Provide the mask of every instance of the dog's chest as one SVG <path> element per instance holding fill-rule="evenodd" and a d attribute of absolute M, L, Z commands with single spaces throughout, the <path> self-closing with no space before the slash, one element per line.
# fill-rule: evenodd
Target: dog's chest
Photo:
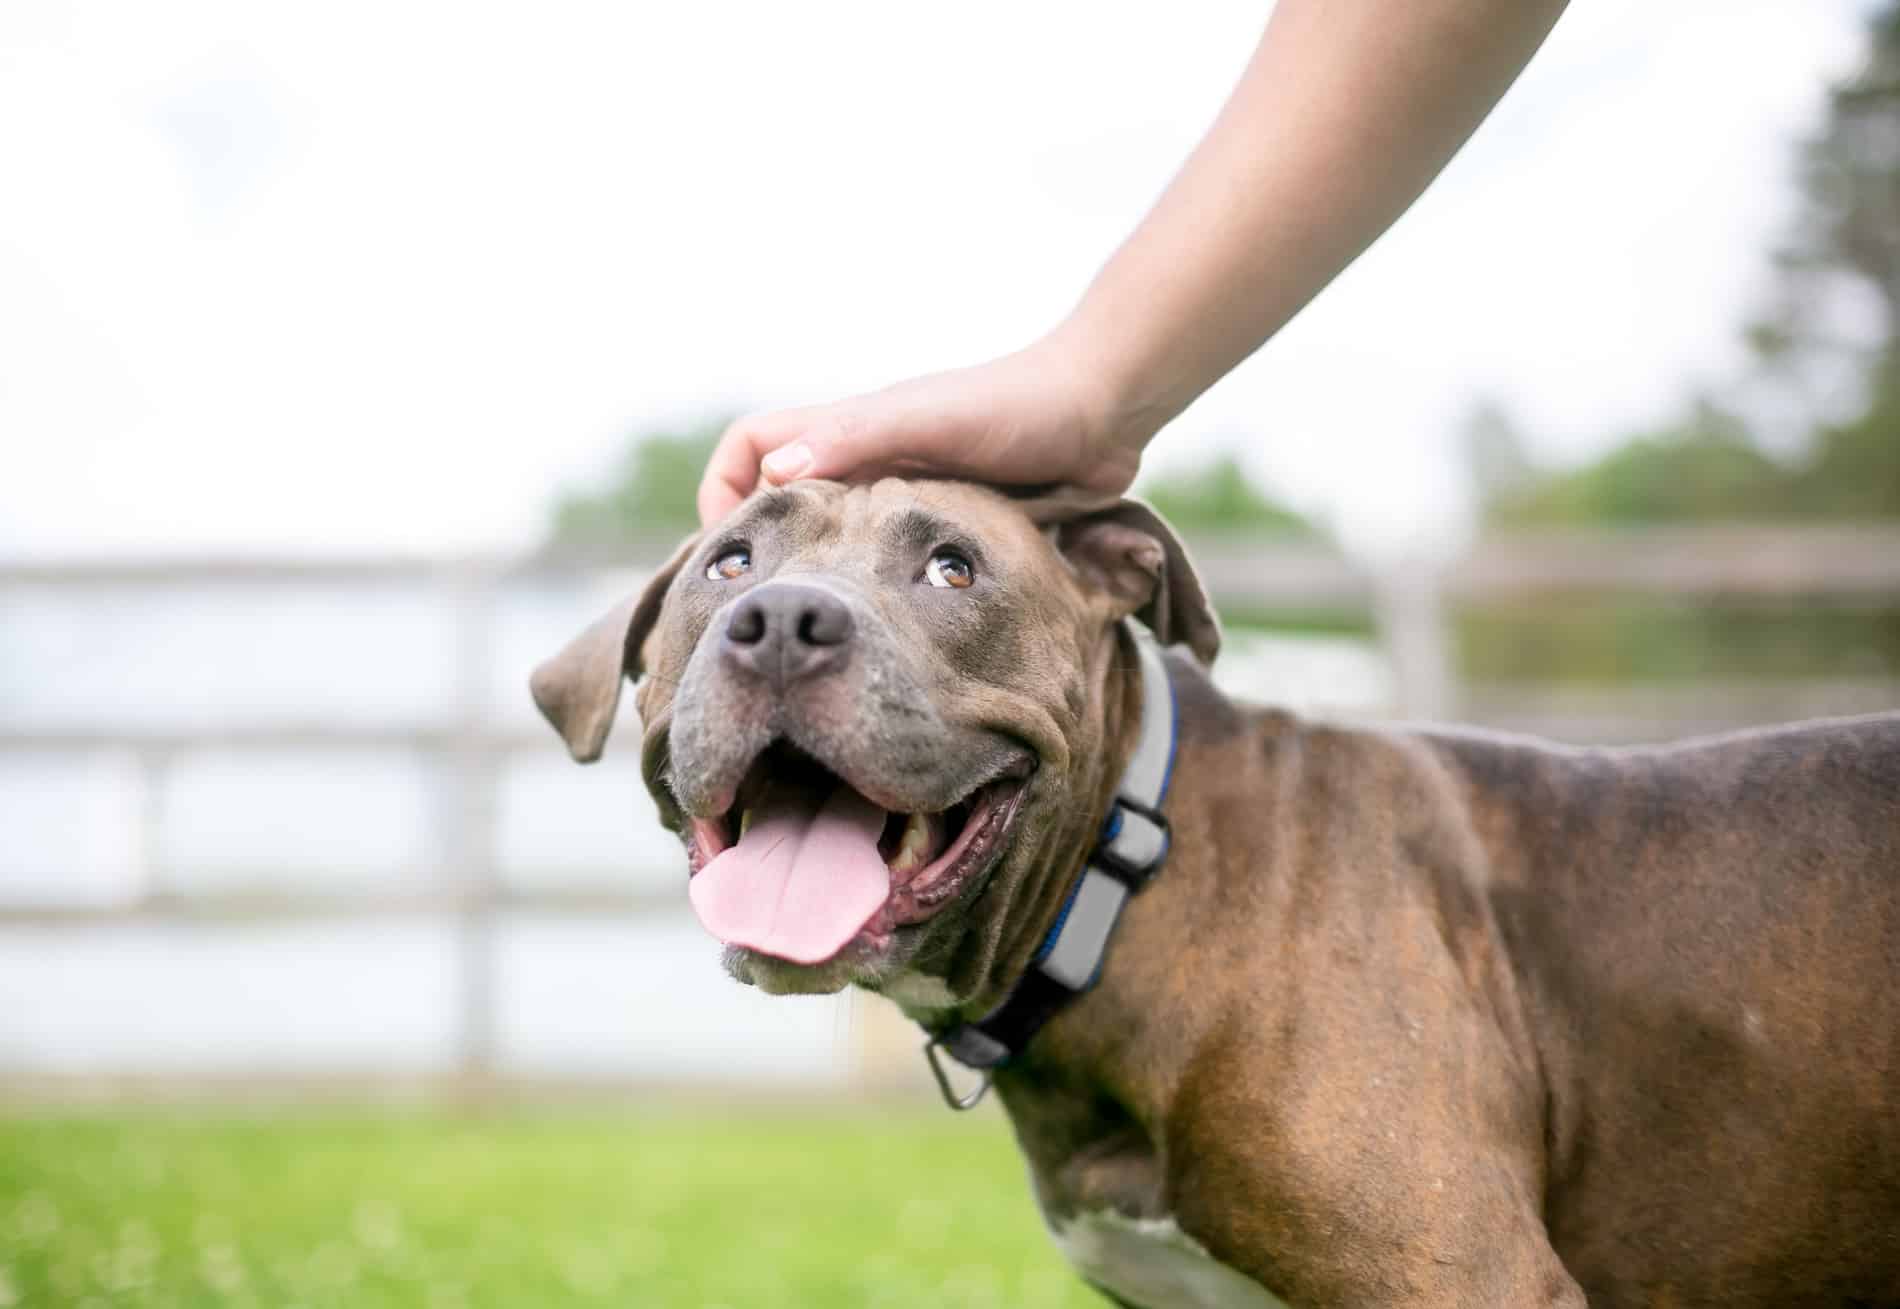
<path fill-rule="evenodd" d="M 1083 1277 L 1137 1309 L 1290 1309 L 1255 1281 L 1212 1257 L 1193 1237 L 1184 1232 L 1172 1218 L 1134 1219 L 1113 1210 L 1097 1210 L 1050 1222 L 1054 1240 Z"/>

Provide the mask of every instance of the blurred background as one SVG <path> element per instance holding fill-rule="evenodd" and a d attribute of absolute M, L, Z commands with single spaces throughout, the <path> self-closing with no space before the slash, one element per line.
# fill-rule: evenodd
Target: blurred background
<path fill-rule="evenodd" d="M 630 750 L 576 770 L 527 703 L 528 668 L 628 590 L 692 522 L 692 487 L 722 422 L 746 409 L 820 400 L 1014 348 L 1056 321 L 1184 157 L 1250 53 L 1268 8 L 979 3 L 928 12 L 870 3 L 502 6 L 9 3 L 0 23 L 0 1106 L 0 1304 L 1090 1304 L 1043 1246 L 1000 1116 L 940 1117 L 907 1028 L 877 1002 L 764 999 L 726 980 L 684 903 L 681 854 L 655 824 Z M 1329 715 L 1455 720 L 1609 745 L 1900 704 L 1900 3 L 1579 0 L 1517 87 L 1418 207 L 1283 334 L 1162 434 L 1140 488 L 1190 537 L 1231 630 L 1217 674 L 1232 692 Z"/>

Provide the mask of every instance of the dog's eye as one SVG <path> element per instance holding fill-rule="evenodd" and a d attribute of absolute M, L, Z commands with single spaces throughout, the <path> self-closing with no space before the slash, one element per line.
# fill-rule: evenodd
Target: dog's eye
<path fill-rule="evenodd" d="M 959 553 L 949 550 L 937 551 L 928 561 L 924 573 L 926 579 L 933 587 L 962 589 L 971 586 L 974 580 L 974 569 L 970 562 Z"/>
<path fill-rule="evenodd" d="M 749 571 L 751 567 L 751 558 L 749 549 L 740 546 L 725 553 L 709 565 L 706 572 L 708 579 L 718 581 L 735 579 Z"/>

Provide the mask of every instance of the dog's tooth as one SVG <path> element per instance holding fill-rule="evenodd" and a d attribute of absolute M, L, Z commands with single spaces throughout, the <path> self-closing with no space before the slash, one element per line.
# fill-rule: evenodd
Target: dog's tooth
<path fill-rule="evenodd" d="M 923 866 L 929 853 L 930 832 L 928 816 L 914 813 L 908 815 L 898 846 L 888 865 L 894 873 L 910 873 Z"/>
<path fill-rule="evenodd" d="M 926 866 L 941 856 L 949 844 L 946 820 L 943 814 L 925 815 L 922 823 L 921 850 L 917 861 L 920 866 Z M 912 880 L 912 888 L 920 891 L 928 884 L 921 880 Z M 940 869 L 931 875 L 933 880 L 941 873 Z"/>
<path fill-rule="evenodd" d="M 738 839 L 743 839 L 747 832 L 752 821 L 753 812 L 750 808 L 742 811 L 738 832 Z"/>

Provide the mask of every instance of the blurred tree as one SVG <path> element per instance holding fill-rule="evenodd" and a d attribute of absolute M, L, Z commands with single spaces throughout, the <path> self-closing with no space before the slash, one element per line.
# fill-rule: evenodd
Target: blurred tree
<path fill-rule="evenodd" d="M 722 415 L 678 429 L 662 429 L 635 435 L 603 489 L 593 493 L 565 492 L 553 507 L 549 546 L 592 552 L 652 550 L 697 528 L 695 496 L 699 478 L 727 419 Z M 1234 533 L 1289 539 L 1320 540 L 1324 534 L 1312 522 L 1266 495 L 1231 453 L 1206 463 L 1144 479 L 1139 492 L 1185 534 Z M 1229 622 L 1316 631 L 1361 633 L 1369 629 L 1364 615 L 1320 610 L 1279 611 L 1229 610 L 1223 615 Z"/>
<path fill-rule="evenodd" d="M 1171 522 L 1193 546 L 1198 538 L 1237 534 L 1248 538 L 1323 543 L 1330 535 L 1319 525 L 1271 497 L 1250 476 L 1232 453 L 1222 453 L 1202 463 L 1142 478 L 1134 491 Z M 1223 604 L 1220 617 L 1231 628 L 1257 628 L 1318 634 L 1370 636 L 1370 617 L 1355 608 L 1337 610 L 1321 606 L 1269 607 Z"/>
<path fill-rule="evenodd" d="M 715 416 L 685 428 L 652 430 L 635 436 L 603 489 L 590 493 L 564 491 L 553 508 L 550 544 L 563 547 L 610 548 L 649 543 L 680 537 L 698 528 L 695 491 L 718 437 L 730 419 Z"/>
<path fill-rule="evenodd" d="M 1830 90 L 1827 117 L 1822 130 L 1800 150 L 1797 175 L 1802 203 L 1777 259 L 1777 293 L 1768 315 L 1751 330 L 1751 342 L 1769 359 L 1864 349 L 1866 342 L 1843 330 L 1842 300 L 1856 296 L 1873 303 L 1880 321 L 1873 326 L 1877 352 L 1887 356 L 1900 326 L 1900 133 L 1900 5 L 1889 0 L 1870 17 L 1868 52 L 1860 72 Z"/>
<path fill-rule="evenodd" d="M 1826 389 L 1845 375 L 1860 383 L 1865 406 L 1857 418 L 1819 424 L 1807 458 L 1789 482 L 1790 509 L 1810 516 L 1900 516 L 1900 0 L 1888 0 L 1870 16 L 1866 59 L 1857 74 L 1831 90 L 1825 126 L 1801 151 L 1798 174 L 1802 200 L 1788 238 L 1776 258 L 1776 290 L 1768 315 L 1749 330 L 1749 339 L 1768 372 L 1805 390 Z"/>
<path fill-rule="evenodd" d="M 1470 448 L 1486 522 L 1498 525 L 1622 523 L 1777 517 L 1900 516 L 1900 0 L 1886 0 L 1870 19 L 1867 57 L 1859 72 L 1831 90 L 1824 126 L 1801 150 L 1796 174 L 1801 198 L 1787 238 L 1775 255 L 1769 310 L 1744 332 L 1765 377 L 1808 398 L 1810 425 L 1802 453 L 1790 464 L 1765 455 L 1740 419 L 1704 399 L 1666 429 L 1632 438 L 1589 466 L 1506 485 L 1486 476 L 1481 450 Z M 1859 394 L 1858 412 L 1844 421 L 1824 417 L 1843 389 Z"/>
<path fill-rule="evenodd" d="M 1741 418 L 1705 398 L 1660 430 L 1636 435 L 1585 467 L 1554 472 L 1509 467 L 1515 433 L 1495 411 L 1480 410 L 1466 443 L 1486 525 L 1508 527 L 1618 525 L 1727 519 L 1900 517 L 1900 0 L 1885 0 L 1869 19 L 1867 52 L 1861 70 L 1830 92 L 1825 122 L 1798 154 L 1798 207 L 1783 247 L 1774 253 L 1768 312 L 1744 330 L 1758 366 L 1751 380 L 1791 397 L 1805 431 L 1798 452 L 1789 460 L 1769 457 Z M 1688 606 L 1607 596 L 1580 603 L 1503 605 L 1459 615 L 1460 662 L 1476 678 L 1588 678 L 1900 674 L 1900 610 Z"/>
<path fill-rule="evenodd" d="M 1233 453 L 1226 453 L 1199 465 L 1146 478 L 1136 492 L 1181 531 L 1189 535 L 1199 532 L 1246 532 L 1256 536 L 1313 539 L 1323 534 L 1305 517 L 1270 498 L 1254 483 Z"/>
<path fill-rule="evenodd" d="M 1794 512 L 1789 472 L 1758 449 L 1741 420 L 1702 399 L 1685 418 L 1670 428 L 1630 439 L 1596 461 L 1575 470 L 1521 477 L 1514 489 L 1480 481 L 1488 522 L 1502 526 L 1569 524 L 1619 525 L 1728 518 L 1764 518 Z"/>
<path fill-rule="evenodd" d="M 1870 402 L 1864 414 L 1849 422 L 1824 427 L 1815 438 L 1811 453 L 1794 475 L 1791 494 L 1793 510 L 1809 516 L 1858 517 L 1900 517 L 1900 351 L 1893 340 L 1888 342 L 1872 383 Z"/>
<path fill-rule="evenodd" d="M 684 534 L 697 526 L 695 493 L 710 453 L 729 420 L 721 415 L 679 430 L 663 429 L 635 435 L 605 487 L 594 493 L 565 492 L 554 506 L 551 544 L 575 547 L 626 546 Z M 1304 517 L 1269 498 L 1230 453 L 1203 464 L 1145 479 L 1140 493 L 1183 531 L 1242 531 L 1267 536 L 1317 538 L 1322 533 Z"/>

